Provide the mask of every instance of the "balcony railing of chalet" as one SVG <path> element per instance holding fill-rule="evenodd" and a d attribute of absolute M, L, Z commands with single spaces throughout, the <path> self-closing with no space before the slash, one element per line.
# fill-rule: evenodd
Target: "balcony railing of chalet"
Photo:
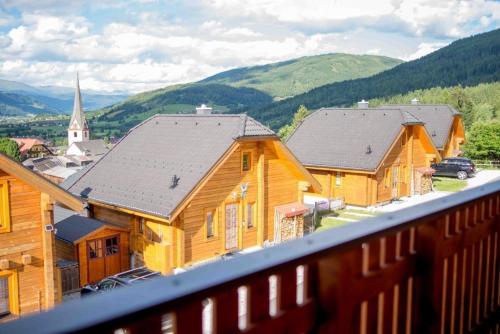
<path fill-rule="evenodd" d="M 68 302 L 51 311 L 0 326 L 1 333 L 58 333 L 78 331 L 96 333 L 165 333 L 172 330 L 179 333 L 231 333 L 241 331 L 256 333 L 294 333 L 313 332 L 336 333 L 500 333 L 500 181 L 396 212 L 319 233 L 228 261 L 213 263 L 179 275 L 164 278 L 79 301 Z M 238 298 L 241 287 L 246 287 L 247 298 Z M 210 306 L 211 312 L 205 313 L 206 305 Z M 270 288 L 270 282 L 275 282 L 274 288 Z"/>

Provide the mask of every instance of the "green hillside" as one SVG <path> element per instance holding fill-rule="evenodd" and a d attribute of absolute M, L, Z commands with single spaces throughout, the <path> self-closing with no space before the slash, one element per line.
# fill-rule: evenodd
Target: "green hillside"
<path fill-rule="evenodd" d="M 202 83 L 216 83 L 228 85 L 235 87 L 250 87 L 268 93 L 276 100 L 280 100 L 304 93 L 312 89 L 326 84 L 370 76 L 391 68 L 402 63 L 402 60 L 382 56 L 364 55 L 356 55 L 336 53 L 316 56 L 304 57 L 283 62 L 259 66 L 239 68 L 220 73 L 199 82 Z"/>
<path fill-rule="evenodd" d="M 250 108 L 246 110 L 250 115 L 275 129 L 279 128 L 290 121 L 294 113 L 300 105 L 304 105 L 309 109 L 334 106 L 349 106 L 362 99 L 369 99 L 406 93 L 418 89 L 437 87 L 448 87 L 461 84 L 467 86 L 471 86 L 486 82 L 500 81 L 500 28 L 490 32 L 459 40 L 422 58 L 399 65 L 391 69 L 367 78 L 346 81 L 323 86 L 284 101 L 276 102 L 266 106 Z"/>
<path fill-rule="evenodd" d="M 0 116 L 22 116 L 44 114 L 55 114 L 59 113 L 59 111 L 40 100 L 32 97 L 10 92 L 4 92 L 0 91 Z"/>
<path fill-rule="evenodd" d="M 247 109 L 268 105 L 274 100 L 304 92 L 329 82 L 333 82 L 371 75 L 400 64 L 401 60 L 380 56 L 336 54 L 329 54 L 317 56 L 305 57 L 284 62 L 259 66 L 240 68 L 223 72 L 195 83 L 170 86 L 160 89 L 135 95 L 117 104 L 91 113 L 92 117 L 97 115 L 96 126 L 106 128 L 106 122 L 119 121 L 128 125 L 134 125 L 152 115 L 159 113 L 178 113 L 193 112 L 196 105 L 204 103 L 214 107 L 216 111 L 237 113 Z"/>
<path fill-rule="evenodd" d="M 417 98 L 422 104 L 449 104 L 462 113 L 465 127 L 468 129 L 476 122 L 496 120 L 500 120 L 500 81 L 494 83 L 480 84 L 475 86 L 469 87 L 456 86 L 447 88 L 440 87 L 421 90 L 416 90 L 405 94 L 401 94 L 394 96 L 374 99 L 370 100 L 370 106 L 374 107 L 384 104 L 408 104 L 413 98 Z"/>

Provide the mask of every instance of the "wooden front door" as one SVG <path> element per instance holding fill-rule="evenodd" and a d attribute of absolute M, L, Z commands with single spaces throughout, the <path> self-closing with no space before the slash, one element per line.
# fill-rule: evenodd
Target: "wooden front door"
<path fill-rule="evenodd" d="M 228 204 L 225 208 L 225 247 L 227 250 L 239 247 L 238 246 L 238 235 L 237 208 L 237 204 Z"/>
<path fill-rule="evenodd" d="M 92 240 L 87 241 L 88 263 L 88 281 L 92 283 L 100 280 L 104 278 L 115 274 L 121 272 L 120 249 L 120 239 L 118 235 Z"/>

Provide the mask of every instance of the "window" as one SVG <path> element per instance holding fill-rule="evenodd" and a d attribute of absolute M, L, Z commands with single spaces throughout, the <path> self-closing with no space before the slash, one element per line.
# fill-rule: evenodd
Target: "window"
<path fill-rule="evenodd" d="M 385 169 L 384 180 L 384 184 L 386 188 L 389 188 L 391 184 L 390 169 L 388 168 Z"/>
<path fill-rule="evenodd" d="M 77 135 L 77 132 L 74 132 L 74 136 L 76 139 Z"/>
<path fill-rule="evenodd" d="M 2 276 L 4 277 L 0 277 L 0 317 L 5 316 L 10 314 L 10 303 L 9 294 L 8 277 L 6 276 Z"/>
<path fill-rule="evenodd" d="M 14 271 L 8 270 L 0 271 L 0 318 L 14 314 L 19 314 L 18 295 L 18 288 L 17 273 Z"/>
<path fill-rule="evenodd" d="M 144 231 L 144 220 L 145 222 L 144 218 L 140 218 L 138 222 L 137 231 L 142 234 Z"/>
<path fill-rule="evenodd" d="M 88 241 L 88 245 L 89 257 L 90 259 L 94 259 L 103 257 L 102 246 L 102 240 L 98 239 L 100 240 L 94 240 Z"/>
<path fill-rule="evenodd" d="M 102 291 L 110 290 L 114 289 L 116 285 L 116 282 L 112 280 L 107 279 L 99 283 L 99 290 L 104 290 Z"/>
<path fill-rule="evenodd" d="M 0 233 L 10 232 L 10 211 L 8 187 L 8 183 L 5 179 L 4 181 L 0 180 Z"/>
<path fill-rule="evenodd" d="M 215 226 L 214 222 L 215 210 L 210 210 L 206 212 L 206 234 L 207 238 L 211 238 L 215 236 Z"/>
<path fill-rule="evenodd" d="M 336 185 L 337 187 L 341 186 L 342 174 L 341 172 L 337 171 L 336 174 Z"/>
<path fill-rule="evenodd" d="M 108 237 L 105 241 L 106 247 L 106 256 L 114 255 L 115 254 L 119 253 L 118 238 L 117 236 L 109 238 Z"/>
<path fill-rule="evenodd" d="M 247 228 L 249 229 L 254 227 L 254 207 L 255 207 L 254 203 L 248 203 L 247 206 Z"/>
<path fill-rule="evenodd" d="M 247 171 L 251 170 L 251 153 L 249 152 L 244 152 L 242 156 L 242 171 Z"/>

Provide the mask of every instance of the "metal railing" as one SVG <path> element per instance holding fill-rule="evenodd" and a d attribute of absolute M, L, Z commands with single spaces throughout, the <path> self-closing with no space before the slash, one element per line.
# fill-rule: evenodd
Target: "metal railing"
<path fill-rule="evenodd" d="M 227 261 L 213 263 L 179 275 L 161 278 L 82 300 L 68 302 L 48 312 L 25 318 L 0 326 L 0 333 L 61 333 L 74 332 L 107 333 L 228 333 L 243 331 L 253 333 L 302 333 L 306 332 L 343 333 L 438 333 L 499 332 L 500 321 L 500 185 L 499 181 L 409 208 L 319 233 Z M 247 291 L 243 306 L 238 294 L 243 287 Z M 211 312 L 205 312 L 208 304 Z"/>

